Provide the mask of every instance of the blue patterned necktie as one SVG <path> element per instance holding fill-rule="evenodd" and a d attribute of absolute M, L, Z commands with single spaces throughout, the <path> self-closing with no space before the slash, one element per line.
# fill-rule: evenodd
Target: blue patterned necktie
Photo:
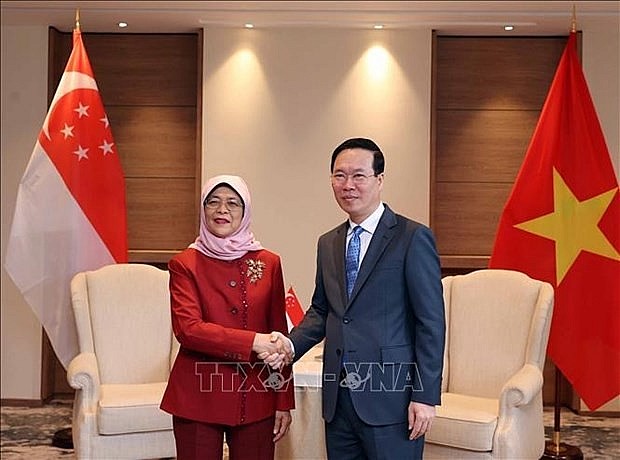
<path fill-rule="evenodd" d="M 361 244 L 360 239 L 360 235 L 364 230 L 360 225 L 353 228 L 353 234 L 350 239 L 347 250 L 345 267 L 346 271 L 347 293 L 350 298 L 357 276 L 358 272 L 360 249 Z"/>

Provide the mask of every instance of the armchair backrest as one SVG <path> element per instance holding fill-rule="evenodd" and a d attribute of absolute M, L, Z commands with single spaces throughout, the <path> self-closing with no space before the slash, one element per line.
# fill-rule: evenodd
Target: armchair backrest
<path fill-rule="evenodd" d="M 504 383 L 526 363 L 534 364 L 542 370 L 544 363 L 551 319 L 554 295 L 552 286 L 548 283 L 533 279 L 520 272 L 508 270 L 483 269 L 465 275 L 449 276 L 442 279 L 446 312 L 446 349 L 444 359 L 444 377 L 442 391 L 482 397 L 497 398 Z"/>
<path fill-rule="evenodd" d="M 144 264 L 116 264 L 106 266 L 94 271 L 89 271 L 77 274 L 71 282 L 72 301 L 77 328 L 80 352 L 93 352 L 97 359 L 102 384 L 136 384 L 166 381 L 178 347 L 172 333 L 168 284 L 169 272 Z"/>

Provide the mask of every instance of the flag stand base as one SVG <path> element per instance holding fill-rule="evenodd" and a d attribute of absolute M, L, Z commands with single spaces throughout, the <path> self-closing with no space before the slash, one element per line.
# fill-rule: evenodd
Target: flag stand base
<path fill-rule="evenodd" d="M 561 442 L 560 426 L 561 424 L 561 403 L 560 388 L 562 384 L 561 377 L 561 372 L 557 366 L 555 366 L 555 386 L 554 391 L 555 395 L 554 410 L 554 423 L 553 440 L 545 442 L 545 451 L 539 460 L 583 460 L 583 454 L 579 448 Z"/>
<path fill-rule="evenodd" d="M 546 444 L 544 453 L 540 460 L 583 460 L 583 454 L 581 450 L 577 447 L 569 445 L 564 443 L 560 443 L 558 448 L 555 442 L 549 440 Z"/>
<path fill-rule="evenodd" d="M 73 449 L 72 430 L 71 428 L 67 428 L 56 431 L 53 436 L 52 445 L 55 447 L 63 449 Z"/>

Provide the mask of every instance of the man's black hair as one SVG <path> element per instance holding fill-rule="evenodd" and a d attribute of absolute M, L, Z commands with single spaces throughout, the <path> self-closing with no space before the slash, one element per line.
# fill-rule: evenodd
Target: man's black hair
<path fill-rule="evenodd" d="M 333 172 L 334 165 L 337 157 L 342 151 L 352 149 L 363 149 L 373 153 L 373 170 L 375 175 L 383 173 L 385 166 L 385 162 L 383 154 L 377 144 L 372 140 L 365 138 L 353 138 L 343 141 L 334 151 L 331 158 L 330 172 Z"/>

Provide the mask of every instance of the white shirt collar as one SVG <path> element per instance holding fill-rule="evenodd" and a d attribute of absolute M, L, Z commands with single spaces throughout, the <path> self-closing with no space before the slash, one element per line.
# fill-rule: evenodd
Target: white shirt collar
<path fill-rule="evenodd" d="M 360 226 L 367 232 L 372 235 L 374 233 L 385 208 L 384 204 L 381 201 L 376 210 L 372 213 L 363 221 L 359 224 L 352 222 L 351 219 L 348 220 L 349 226 L 347 234 L 350 234 L 355 226 Z"/>

